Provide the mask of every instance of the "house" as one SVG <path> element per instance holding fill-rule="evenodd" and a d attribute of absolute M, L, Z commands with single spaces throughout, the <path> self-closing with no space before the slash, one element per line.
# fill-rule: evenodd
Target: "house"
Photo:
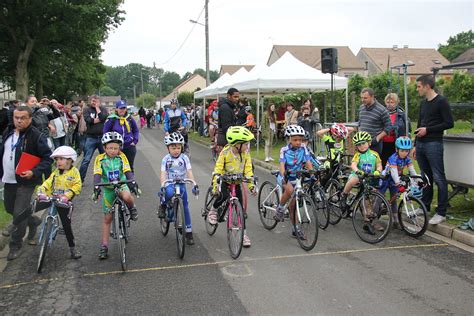
<path fill-rule="evenodd" d="M 121 96 L 100 96 L 100 99 L 101 105 L 106 107 L 109 111 L 110 113 L 110 110 L 114 110 L 115 109 L 115 105 L 117 101 L 121 100 Z"/>
<path fill-rule="evenodd" d="M 200 75 L 198 74 L 194 74 L 189 77 L 189 78 L 185 80 L 181 83 L 175 88 L 174 88 L 170 94 L 166 96 L 161 100 L 164 104 L 168 104 L 170 100 L 175 99 L 178 97 L 179 93 L 184 92 L 195 92 L 198 88 L 202 89 L 206 87 L 206 79 Z"/>
<path fill-rule="evenodd" d="M 385 72 L 394 66 L 404 64 L 413 64 L 413 66 L 408 67 L 408 73 L 409 81 L 414 81 L 419 76 L 425 74 L 432 74 L 432 68 L 438 68 L 451 63 L 434 48 L 409 48 L 406 44 L 403 48 L 399 48 L 396 44 L 391 48 L 372 48 L 362 47 L 357 55 L 361 62 L 364 63 L 368 71 L 368 76 Z M 443 70 L 438 74 L 450 77 L 453 72 L 450 70 Z"/>
<path fill-rule="evenodd" d="M 273 45 L 270 55 L 267 62 L 268 67 L 276 61 L 287 51 L 304 63 L 314 68 L 321 70 L 321 50 L 325 48 L 336 48 L 338 52 L 338 71 L 337 75 L 348 77 L 355 74 L 365 75 L 365 69 L 364 65 L 353 53 L 348 46 L 316 46 L 294 45 Z"/>
<path fill-rule="evenodd" d="M 471 49 L 467 49 L 466 51 L 456 58 L 452 60 L 453 65 L 454 64 L 457 63 L 470 62 L 474 62 L 474 48 L 469 48 Z M 474 65 L 465 66 L 467 67 L 467 73 L 472 74 L 474 73 Z"/>
<path fill-rule="evenodd" d="M 220 71 L 219 73 L 219 77 L 226 73 L 230 73 L 228 74 L 231 75 L 233 74 L 241 68 L 243 67 L 248 71 L 252 70 L 255 65 L 221 65 Z"/>

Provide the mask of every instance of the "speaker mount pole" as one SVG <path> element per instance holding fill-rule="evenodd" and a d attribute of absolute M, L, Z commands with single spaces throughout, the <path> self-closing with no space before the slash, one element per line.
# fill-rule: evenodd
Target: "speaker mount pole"
<path fill-rule="evenodd" d="M 331 73 L 331 110 L 332 122 L 335 122 L 336 115 L 335 112 L 334 89 L 334 73 Z"/>

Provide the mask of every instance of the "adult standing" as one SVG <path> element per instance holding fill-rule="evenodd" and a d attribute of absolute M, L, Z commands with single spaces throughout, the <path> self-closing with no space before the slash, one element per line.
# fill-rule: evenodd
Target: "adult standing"
<path fill-rule="evenodd" d="M 73 112 L 72 110 L 73 104 L 72 102 L 68 102 L 65 106 L 64 109 L 64 113 L 66 120 L 68 124 L 68 129 L 66 132 L 66 145 L 70 146 L 72 147 L 74 143 L 75 132 L 78 122 L 77 111 Z"/>
<path fill-rule="evenodd" d="M 262 126 L 262 135 L 265 142 L 265 161 L 267 162 L 275 160 L 271 157 L 271 153 L 275 135 L 276 135 L 276 116 L 275 105 L 274 103 L 270 103 L 267 110 L 263 115 Z"/>
<path fill-rule="evenodd" d="M 83 148 L 84 156 L 80 168 L 80 172 L 82 183 L 84 182 L 90 162 L 96 149 L 102 154 L 104 151 L 101 141 L 103 133 L 104 122 L 107 119 L 108 113 L 106 108 L 100 105 L 100 99 L 97 95 L 93 95 L 90 99 L 90 105 L 83 110 L 83 116 L 87 126 L 85 139 Z"/>
<path fill-rule="evenodd" d="M 294 109 L 294 105 L 291 103 L 287 103 L 286 107 L 285 118 L 285 123 L 284 128 L 285 128 L 290 125 L 297 125 L 298 113 L 299 112 Z"/>
<path fill-rule="evenodd" d="M 247 116 L 245 109 L 247 105 L 248 107 L 248 101 L 247 99 L 243 99 L 238 102 L 235 110 L 236 120 L 235 125 L 239 126 L 243 126 L 246 122 Z"/>
<path fill-rule="evenodd" d="M 239 102 L 240 97 L 240 93 L 237 89 L 232 87 L 233 88 L 228 89 L 226 98 L 219 99 L 218 105 L 219 109 L 218 118 L 217 144 L 219 147 L 223 147 L 227 144 L 226 133 L 229 127 L 236 125 L 236 118 L 235 111 Z"/>
<path fill-rule="evenodd" d="M 383 139 L 382 153 L 381 154 L 382 165 L 385 166 L 389 157 L 395 152 L 395 141 L 398 137 L 402 136 L 406 136 L 406 128 L 407 124 L 406 120 L 405 113 L 399 106 L 399 99 L 397 94 L 393 93 L 388 93 L 384 100 L 386 107 L 389 112 L 392 128 Z M 410 129 L 410 124 L 408 120 L 408 126 Z"/>
<path fill-rule="evenodd" d="M 60 116 L 59 111 L 51 103 L 46 97 L 41 100 L 41 104 L 38 104 L 36 97 L 30 95 L 25 101 L 25 105 L 32 109 L 32 124 L 47 136 L 48 141 L 48 145 L 52 150 L 53 146 L 52 140 L 50 138 L 50 132 L 54 134 L 56 131 L 54 124 L 51 121 Z"/>
<path fill-rule="evenodd" d="M 316 122 L 312 116 L 311 114 L 311 110 L 310 105 L 303 105 L 301 111 L 300 110 L 301 115 L 299 116 L 298 117 L 297 122 L 299 126 L 303 127 L 303 128 L 309 135 L 309 141 L 311 145 L 311 149 L 315 152 L 314 143 L 314 126 Z"/>
<path fill-rule="evenodd" d="M 105 133 L 114 131 L 122 135 L 123 141 L 122 151 L 128 159 L 132 172 L 134 169 L 134 161 L 136 154 L 136 145 L 139 140 L 139 129 L 135 120 L 128 112 L 126 103 L 122 100 L 116 101 L 116 110 L 114 114 L 109 115 L 104 125 L 103 131 L 104 135 Z"/>
<path fill-rule="evenodd" d="M 2 162 L 0 165 L 0 176 L 4 185 L 4 203 L 6 211 L 15 219 L 25 208 L 29 207 L 31 198 L 36 186 L 42 183 L 43 175 L 50 174 L 52 161 L 50 157 L 51 151 L 47 143 L 46 135 L 32 125 L 33 114 L 31 109 L 26 106 L 20 106 L 14 110 L 13 117 L 14 126 L 10 126 L 3 135 L 4 141 L 0 146 L 0 157 L 2 157 Z M 13 260 L 17 258 L 20 252 L 27 226 L 29 227 L 28 242 L 33 245 L 37 227 L 42 222 L 38 217 L 30 216 L 18 226 L 17 230 L 11 233 L 10 250 L 6 260 Z M 40 158 L 40 162 L 30 170 L 24 170 L 20 174 L 16 174 L 16 169 L 23 153 L 27 153 Z"/>
<path fill-rule="evenodd" d="M 57 148 L 66 144 L 66 136 L 68 129 L 68 125 L 64 112 L 64 106 L 53 99 L 52 101 L 51 99 L 51 104 L 59 111 L 60 115 L 52 121 L 55 127 L 55 132 L 51 135 L 53 139 L 53 141 L 55 148 Z"/>
<path fill-rule="evenodd" d="M 87 130 L 87 125 L 84 119 L 83 114 L 84 107 L 83 107 L 80 102 L 77 107 L 73 107 L 73 112 L 75 112 L 78 118 L 78 122 L 77 127 L 75 133 L 76 134 L 75 139 L 75 148 L 78 155 L 78 156 L 82 154 L 83 150 L 85 137 L 85 133 Z"/>
<path fill-rule="evenodd" d="M 454 124 L 450 106 L 446 98 L 436 93 L 434 89 L 435 85 L 435 80 L 433 76 L 429 75 L 421 75 L 417 80 L 417 90 L 419 95 L 425 99 L 421 102 L 418 121 L 416 131 L 415 148 L 413 152 L 414 157 L 417 161 L 422 173 L 427 176 L 431 184 L 436 183 L 438 190 L 438 204 L 435 215 L 431 218 L 429 223 L 435 225 L 445 221 L 448 202 L 448 186 L 444 170 L 444 165 L 443 132 L 448 129 L 452 128 Z M 423 189 L 423 195 L 422 200 L 429 213 L 433 195 L 433 184 Z"/>
<path fill-rule="evenodd" d="M 9 124 L 8 119 L 8 113 L 10 104 L 9 102 L 5 102 L 2 109 L 0 111 L 0 144 L 2 141 L 1 135 L 3 135 L 3 133 L 7 128 Z"/>
<path fill-rule="evenodd" d="M 359 110 L 359 130 L 367 132 L 371 135 L 372 139 L 370 148 L 375 151 L 380 155 L 381 155 L 383 147 L 383 139 L 391 129 L 391 122 L 388 110 L 375 99 L 374 91 L 370 88 L 364 88 L 361 93 L 361 98 L 362 104 Z"/>

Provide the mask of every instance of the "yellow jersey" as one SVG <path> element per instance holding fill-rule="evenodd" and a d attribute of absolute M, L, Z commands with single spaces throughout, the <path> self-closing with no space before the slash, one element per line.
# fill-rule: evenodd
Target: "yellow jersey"
<path fill-rule="evenodd" d="M 72 199 L 76 195 L 80 194 L 82 189 L 82 183 L 79 171 L 76 167 L 72 166 L 72 168 L 68 170 L 61 173 L 59 169 L 54 170 L 47 180 L 44 181 L 42 185 L 38 189 L 38 194 L 45 194 L 49 196 L 54 195 L 65 195 L 68 199 Z"/>
<path fill-rule="evenodd" d="M 232 147 L 234 146 L 227 144 L 222 150 L 216 162 L 214 170 L 214 174 L 224 175 L 225 174 L 243 174 L 244 177 L 249 178 L 253 178 L 253 173 L 251 157 L 249 152 L 244 152 L 240 155 L 233 152 Z M 217 179 L 215 176 L 213 179 L 213 189 L 216 190 L 217 186 Z M 253 188 L 254 184 L 252 182 L 248 182 L 247 185 L 249 190 Z"/>

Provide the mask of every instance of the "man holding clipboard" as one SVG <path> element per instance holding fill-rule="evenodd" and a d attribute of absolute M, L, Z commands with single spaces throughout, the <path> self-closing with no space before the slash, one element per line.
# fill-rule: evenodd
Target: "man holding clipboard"
<path fill-rule="evenodd" d="M 47 143 L 47 136 L 40 132 L 37 128 L 32 125 L 32 110 L 27 106 L 20 106 L 13 111 L 13 120 L 14 126 L 7 129 L 3 135 L 4 142 L 0 146 L 0 157 L 2 160 L 0 166 L 0 177 L 5 185 L 4 188 L 4 203 L 6 211 L 11 214 L 14 218 L 26 208 L 30 206 L 31 197 L 35 189 L 36 185 L 41 184 L 45 173 L 50 175 L 52 160 L 50 157 L 51 151 Z M 42 222 L 39 218 L 31 216 L 19 225 L 17 230 L 11 234 L 10 251 L 6 260 L 13 260 L 17 258 L 20 253 L 23 238 L 26 232 L 26 227 L 29 227 L 28 241 L 33 245 L 37 227 Z"/>

